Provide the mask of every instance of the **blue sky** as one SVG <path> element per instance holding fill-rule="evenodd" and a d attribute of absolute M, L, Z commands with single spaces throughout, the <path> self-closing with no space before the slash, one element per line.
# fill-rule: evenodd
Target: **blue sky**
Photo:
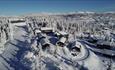
<path fill-rule="evenodd" d="M 32 13 L 47 12 L 66 12 L 81 11 L 89 11 L 102 12 L 115 11 L 115 0 L 0 0 L 0 15 L 18 15 Z"/>

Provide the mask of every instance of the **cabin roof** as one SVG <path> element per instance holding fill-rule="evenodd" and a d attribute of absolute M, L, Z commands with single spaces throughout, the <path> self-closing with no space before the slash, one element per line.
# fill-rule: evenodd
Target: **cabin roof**
<path fill-rule="evenodd" d="M 53 28 L 49 27 L 42 27 L 41 30 L 53 30 Z"/>
<path fill-rule="evenodd" d="M 68 35 L 68 33 L 63 31 L 59 31 L 58 33 L 62 35 Z"/>
<path fill-rule="evenodd" d="M 35 31 L 36 33 L 40 33 L 42 32 L 38 29 L 36 29 Z"/>

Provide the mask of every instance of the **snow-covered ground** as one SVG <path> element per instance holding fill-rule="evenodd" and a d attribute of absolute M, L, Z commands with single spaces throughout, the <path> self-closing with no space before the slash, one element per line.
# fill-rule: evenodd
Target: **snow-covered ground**
<path fill-rule="evenodd" d="M 65 14 L 45 15 L 37 15 L 33 16 L 33 15 L 28 16 L 24 16 L 24 17 L 26 21 L 25 22 L 17 23 L 13 23 L 13 24 L 6 22 L 8 23 L 0 25 L 0 46 L 3 45 L 0 48 L 2 51 L 0 49 L 0 70 L 115 70 L 115 61 L 114 57 L 110 56 L 107 56 L 103 55 L 104 53 L 111 54 L 115 54 L 115 50 L 103 51 L 103 50 L 95 48 L 93 45 L 93 44 L 86 42 L 83 40 L 79 40 L 75 38 L 84 37 L 90 36 L 86 34 L 92 34 L 90 35 L 97 38 L 95 39 L 99 39 L 109 41 L 110 44 L 113 45 L 115 41 L 114 30 L 115 30 L 114 25 L 115 27 L 114 22 L 115 22 L 113 14 L 97 14 L 93 13 L 89 14 L 85 13 L 75 13 L 73 14 Z M 54 32 L 57 31 L 63 31 L 69 33 L 68 39 L 64 39 L 68 41 L 60 40 L 65 42 L 63 47 L 62 47 L 56 44 L 60 39 L 55 33 L 48 34 L 42 33 L 43 36 L 42 41 L 43 41 L 41 45 L 40 41 L 41 43 L 41 37 L 40 40 L 34 31 L 37 29 L 39 29 L 42 27 L 52 27 L 54 30 Z M 77 42 L 80 47 L 80 51 L 78 52 L 73 51 L 68 45 L 71 42 Z M 42 48 L 44 44 L 44 40 L 50 45 L 45 50 Z M 74 56 L 73 53 L 78 54 Z M 104 52 L 101 54 L 99 53 Z M 107 17 L 107 18 L 105 17 L 106 15 Z"/>
<path fill-rule="evenodd" d="M 27 37 L 28 34 L 25 30 L 24 28 L 26 27 L 15 27 L 17 28 L 13 31 L 15 31 L 14 36 L 14 40 L 7 42 L 6 46 L 5 44 L 6 47 L 5 51 L 0 55 L 0 70 L 18 70 L 16 69 L 21 70 L 25 70 L 26 68 L 22 65 L 20 61 L 21 59 L 22 53 L 23 55 L 25 51 L 28 50 L 29 44 L 27 38 L 28 40 L 28 35 Z"/>
<path fill-rule="evenodd" d="M 92 51 L 88 50 L 86 46 L 84 45 L 81 47 L 83 48 L 81 52 L 81 56 L 76 56 L 75 57 L 70 54 L 70 52 L 66 46 L 65 47 L 61 47 L 57 46 L 57 48 L 56 53 L 51 53 L 48 51 L 44 51 L 40 50 L 38 55 L 36 55 L 35 56 L 34 51 L 30 51 L 30 46 L 28 42 L 28 37 L 29 39 L 28 33 L 26 31 L 26 26 L 22 27 L 15 27 L 14 40 L 11 41 L 6 44 L 7 47 L 3 53 L 3 54 L 0 55 L 0 70 L 24 70 L 28 69 L 27 70 L 31 69 L 36 70 L 61 70 L 59 69 L 64 70 L 78 70 L 82 69 L 82 70 L 86 69 L 91 70 L 105 70 L 105 68 L 97 55 L 95 55 Z M 54 45 L 51 46 L 55 47 Z M 83 57 L 82 56 L 85 56 L 85 58 Z"/>

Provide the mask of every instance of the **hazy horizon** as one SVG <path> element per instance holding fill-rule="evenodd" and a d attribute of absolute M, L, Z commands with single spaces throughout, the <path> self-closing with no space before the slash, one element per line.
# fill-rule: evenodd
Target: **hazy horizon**
<path fill-rule="evenodd" d="M 47 12 L 52 13 L 56 13 L 60 12 L 58 13 L 71 12 L 84 11 L 99 12 L 114 12 L 115 10 L 115 0 L 1 0 L 0 3 L 0 15 L 21 15 L 33 13 L 38 13 Z"/>

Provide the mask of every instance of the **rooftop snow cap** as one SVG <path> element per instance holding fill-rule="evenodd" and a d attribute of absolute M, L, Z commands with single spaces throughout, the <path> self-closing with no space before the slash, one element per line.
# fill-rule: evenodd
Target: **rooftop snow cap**
<path fill-rule="evenodd" d="M 35 29 L 35 35 L 37 35 L 42 32 L 38 29 Z"/>
<path fill-rule="evenodd" d="M 81 43 L 80 43 L 76 41 L 74 42 L 73 43 L 71 47 L 72 51 L 74 48 L 75 51 L 79 51 L 80 53 Z"/>
<path fill-rule="evenodd" d="M 56 35 L 59 36 L 66 37 L 67 38 L 68 37 L 68 33 L 63 31 L 56 31 Z"/>
<path fill-rule="evenodd" d="M 64 46 L 67 39 L 68 38 L 62 37 L 61 37 L 59 41 L 57 43 L 58 46 L 63 47 Z"/>
<path fill-rule="evenodd" d="M 25 19 L 21 18 L 11 18 L 8 20 L 12 23 L 16 23 L 25 22 Z"/>
<path fill-rule="evenodd" d="M 72 43 L 74 44 L 71 45 L 71 53 L 73 56 L 77 56 L 81 51 L 81 43 L 80 43 L 76 41 Z"/>
<path fill-rule="evenodd" d="M 45 33 L 53 32 L 53 28 L 49 27 L 42 27 L 41 30 L 44 34 Z"/>
<path fill-rule="evenodd" d="M 25 19 L 21 18 L 10 18 L 8 21 L 12 24 L 16 26 L 26 26 L 26 24 Z"/>

